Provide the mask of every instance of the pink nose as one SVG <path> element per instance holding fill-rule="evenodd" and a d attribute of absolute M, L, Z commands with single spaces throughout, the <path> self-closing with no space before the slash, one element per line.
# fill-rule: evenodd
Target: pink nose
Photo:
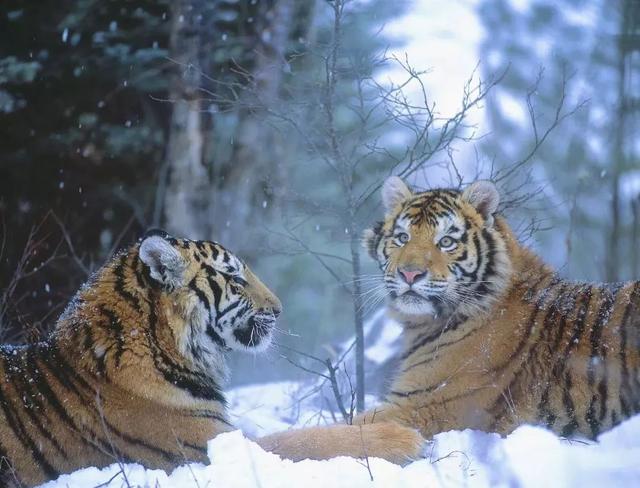
<path fill-rule="evenodd" d="M 426 271 L 422 270 L 406 270 L 400 269 L 399 272 L 405 281 L 410 285 L 414 283 L 417 279 L 426 274 Z"/>

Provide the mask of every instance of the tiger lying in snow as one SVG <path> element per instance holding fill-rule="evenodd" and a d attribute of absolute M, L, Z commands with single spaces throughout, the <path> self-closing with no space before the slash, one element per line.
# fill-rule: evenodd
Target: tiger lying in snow
<path fill-rule="evenodd" d="M 609 284 L 572 283 L 562 279 L 529 250 L 519 244 L 504 218 L 496 214 L 500 195 L 489 181 L 474 182 L 463 191 L 438 189 L 413 193 L 400 178 L 392 177 L 383 186 L 383 199 L 386 210 L 385 219 L 365 234 L 365 242 L 372 256 L 378 261 L 390 299 L 390 308 L 404 326 L 405 349 L 401 356 L 401 368 L 384 403 L 373 412 L 360 415 L 355 422 L 395 421 L 417 428 L 427 437 L 446 430 L 472 428 L 507 434 L 523 423 L 540 424 L 564 436 L 580 435 L 592 438 L 640 411 L 640 282 Z"/>

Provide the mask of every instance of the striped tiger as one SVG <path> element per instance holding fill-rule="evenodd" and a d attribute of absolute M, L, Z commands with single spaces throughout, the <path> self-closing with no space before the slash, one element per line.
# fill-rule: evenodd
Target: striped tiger
<path fill-rule="evenodd" d="M 258 351 L 267 348 L 275 322 L 281 310 L 280 302 L 241 260 L 217 243 L 176 238 L 156 229 L 101 268 L 73 299 L 59 319 L 50 337 L 43 342 L 19 347 L 0 347 L 0 485 L 32 486 L 85 466 L 101 467 L 117 462 L 138 462 L 150 468 L 170 469 L 188 461 L 207 461 L 207 440 L 231 429 L 222 388 L 228 375 L 224 354 L 229 350 Z M 286 432 L 257 440 L 266 448 L 290 458 L 375 455 L 397 461 L 418 454 L 422 439 L 415 430 L 388 423 L 381 428 L 362 431 L 355 426 L 335 426 Z"/>
<path fill-rule="evenodd" d="M 640 282 L 608 284 L 575 283 L 563 279 L 532 252 L 519 243 L 503 216 L 498 215 L 499 193 L 490 181 L 477 181 L 462 191 L 446 189 L 414 192 L 399 177 L 390 177 L 382 187 L 385 220 L 365 232 L 364 244 L 381 269 L 390 311 L 403 325 L 404 349 L 400 355 L 401 365 L 382 406 L 355 419 L 360 423 L 390 419 L 419 429 L 426 438 L 446 430 L 471 428 L 506 435 L 524 423 L 544 426 L 563 436 L 593 438 L 640 411 Z"/>

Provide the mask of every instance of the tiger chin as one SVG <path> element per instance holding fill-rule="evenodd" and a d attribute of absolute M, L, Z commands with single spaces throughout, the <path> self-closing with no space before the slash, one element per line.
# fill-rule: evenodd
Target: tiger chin
<path fill-rule="evenodd" d="M 117 462 L 136 462 L 148 467 L 169 470 L 190 461 L 207 462 L 207 442 L 218 434 L 235 429 L 228 418 L 223 387 L 228 375 L 225 356 L 229 350 L 260 351 L 267 347 L 282 304 L 239 258 L 217 243 L 176 238 L 156 229 L 102 267 L 72 300 L 46 341 L 21 347 L 0 347 L 0 483 L 29 487 L 83 467 L 102 467 Z M 293 459 L 332 457 L 341 454 L 360 456 L 366 454 L 396 461 L 418 455 L 423 440 L 415 430 L 395 424 L 366 427 L 364 435 L 353 426 L 293 430 L 256 440 L 267 449 Z"/>
<path fill-rule="evenodd" d="M 640 282 L 609 284 L 567 282 L 518 241 L 504 218 L 498 214 L 499 193 L 490 181 L 477 181 L 462 191 L 445 189 L 414 192 L 398 177 L 390 177 L 383 186 L 384 220 L 364 234 L 364 245 L 380 267 L 387 291 L 389 311 L 403 324 L 404 348 L 401 354 L 400 368 L 382 405 L 356 418 L 355 422 L 396 421 L 418 429 L 427 438 L 443 431 L 471 428 L 506 435 L 522 424 L 542 425 L 563 436 L 593 438 L 640 411 Z"/>

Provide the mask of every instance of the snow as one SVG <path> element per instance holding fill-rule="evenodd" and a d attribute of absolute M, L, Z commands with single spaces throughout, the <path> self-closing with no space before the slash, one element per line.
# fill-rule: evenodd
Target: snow
<path fill-rule="evenodd" d="M 400 342 L 402 327 L 398 322 L 388 319 L 386 325 L 381 329 L 380 333 L 373 343 L 365 349 L 365 358 L 377 364 L 381 364 L 389 360 L 393 357 L 397 350 L 394 345 Z"/>
<path fill-rule="evenodd" d="M 541 428 L 523 425 L 504 440 L 497 435 L 469 430 L 439 434 L 426 446 L 424 458 L 402 467 L 379 459 L 369 459 L 369 470 L 364 461 L 345 457 L 324 461 L 307 460 L 295 463 L 264 451 L 239 431 L 219 435 L 207 445 L 211 465 L 193 464 L 180 467 L 169 474 L 158 470 L 147 470 L 138 465 L 113 465 L 104 469 L 87 468 L 41 486 L 48 488 L 82 488 L 112 481 L 104 486 L 117 487 L 124 486 L 177 487 L 218 486 L 228 488 L 262 487 L 267 488 L 302 486 L 306 488 L 331 486 L 338 487 L 460 487 L 519 486 L 523 488 L 545 486 L 571 487 L 634 486 L 640 482 L 640 416 L 636 416 L 601 436 L 599 444 L 564 440 Z M 126 473 L 126 483 L 121 472 Z"/>

